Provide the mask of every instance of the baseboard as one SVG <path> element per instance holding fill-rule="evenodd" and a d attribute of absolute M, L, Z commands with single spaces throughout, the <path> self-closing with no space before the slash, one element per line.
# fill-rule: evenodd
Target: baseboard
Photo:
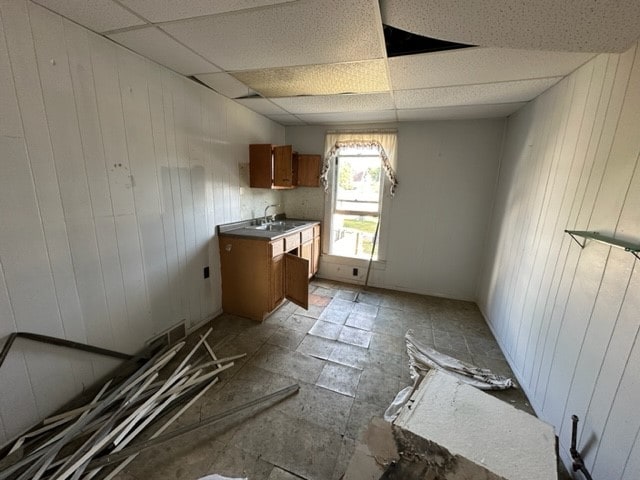
<path fill-rule="evenodd" d="M 187 328 L 187 335 L 200 328 L 223 313 L 222 307 L 216 311 L 210 316 L 198 322 L 198 323 Z"/>

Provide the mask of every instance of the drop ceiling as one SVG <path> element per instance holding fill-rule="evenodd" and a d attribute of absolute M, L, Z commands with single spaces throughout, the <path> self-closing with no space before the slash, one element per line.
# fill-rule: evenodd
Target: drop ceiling
<path fill-rule="evenodd" d="M 625 51 L 640 35 L 640 3 L 636 0 L 513 0 L 506 9 L 502 0 L 118 0 L 33 0 L 39 4 L 181 74 L 194 78 L 216 91 L 283 125 L 325 124 L 506 117 L 599 53 Z M 383 23 L 413 34 L 471 45 L 461 49 L 389 57 L 386 51 Z"/>

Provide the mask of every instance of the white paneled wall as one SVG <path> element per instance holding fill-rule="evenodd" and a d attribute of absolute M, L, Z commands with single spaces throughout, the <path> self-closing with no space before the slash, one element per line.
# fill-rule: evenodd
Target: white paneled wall
<path fill-rule="evenodd" d="M 640 395 L 640 343 L 637 338 L 640 326 L 640 263 L 630 253 L 590 241 L 582 250 L 563 230 L 593 230 L 640 244 L 640 171 L 637 166 L 640 153 L 640 54 L 636 46 L 621 55 L 599 55 L 509 119 L 487 256 L 479 292 L 479 304 L 538 414 L 557 428 L 563 459 L 568 465 L 572 414 L 580 416 L 579 443 L 594 478 L 630 480 L 640 478 L 640 417 L 635 413 Z"/>
<path fill-rule="evenodd" d="M 197 84 L 128 51 L 32 3 L 20 0 L 0 0 L 0 342 L 12 331 L 36 332 L 132 353 L 140 349 L 146 340 L 185 319 L 189 328 L 211 317 L 221 309 L 219 266 L 215 225 L 260 215 L 266 204 L 280 203 L 280 193 L 248 189 L 248 143 L 284 142 L 284 128 Z M 0 371 L 0 445 L 65 402 L 117 364 L 113 361 L 18 340 Z M 210 265 L 211 278 L 203 279 L 203 266 Z"/>

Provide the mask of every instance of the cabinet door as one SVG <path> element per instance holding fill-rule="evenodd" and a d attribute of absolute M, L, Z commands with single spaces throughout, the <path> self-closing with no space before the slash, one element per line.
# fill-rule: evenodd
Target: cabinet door
<path fill-rule="evenodd" d="M 308 262 L 308 274 L 309 278 L 313 276 L 313 240 L 303 243 L 300 247 L 300 257 L 306 259 Z"/>
<path fill-rule="evenodd" d="M 222 307 L 225 312 L 262 321 L 266 313 L 270 311 L 270 292 L 271 276 L 270 272 L 271 258 L 267 242 L 258 240 L 229 237 L 222 234 L 219 238 L 222 292 Z"/>
<path fill-rule="evenodd" d="M 297 182 L 297 186 L 320 187 L 320 182 L 321 155 L 300 154 L 298 157 Z"/>
<path fill-rule="evenodd" d="M 313 238 L 312 261 L 312 275 L 314 275 L 318 272 L 319 268 L 319 263 L 321 244 L 321 238 L 322 237 L 318 236 Z"/>
<path fill-rule="evenodd" d="M 293 188 L 293 170 L 292 149 L 292 145 L 286 145 L 284 146 L 276 146 L 273 150 L 273 185 L 277 187 Z"/>
<path fill-rule="evenodd" d="M 250 144 L 250 187 L 257 188 L 271 188 L 272 184 L 272 144 Z"/>
<path fill-rule="evenodd" d="M 284 299 L 284 255 L 281 254 L 273 258 L 271 263 L 270 294 L 270 310 L 272 310 Z"/>
<path fill-rule="evenodd" d="M 291 254 L 284 254 L 285 262 L 284 272 L 285 282 L 285 297 L 289 300 L 303 308 L 308 309 L 308 280 L 309 264 L 308 260 L 296 256 Z"/>

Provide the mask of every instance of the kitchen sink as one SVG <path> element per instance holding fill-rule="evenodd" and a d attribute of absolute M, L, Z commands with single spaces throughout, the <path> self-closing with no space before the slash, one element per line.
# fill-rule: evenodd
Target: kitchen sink
<path fill-rule="evenodd" d="M 270 231 L 277 232 L 286 232 L 297 228 L 305 225 L 305 223 L 303 222 L 279 221 L 275 222 L 262 225 L 258 225 L 245 227 L 246 228 L 254 230 Z"/>

